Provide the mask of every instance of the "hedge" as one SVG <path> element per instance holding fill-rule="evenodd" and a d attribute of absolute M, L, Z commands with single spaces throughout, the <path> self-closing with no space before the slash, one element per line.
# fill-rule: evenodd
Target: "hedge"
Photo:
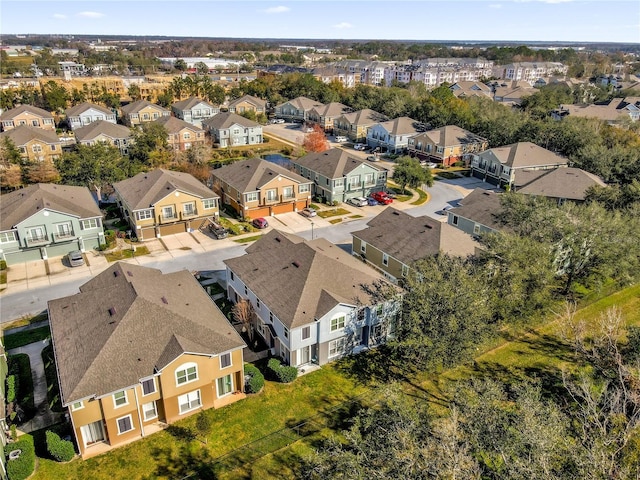
<path fill-rule="evenodd" d="M 264 377 L 258 368 L 251 364 L 245 364 L 244 370 L 246 376 L 247 374 L 250 378 L 246 386 L 246 393 L 257 393 L 263 388 L 264 384 Z"/>
<path fill-rule="evenodd" d="M 33 386 L 33 381 L 29 357 L 27 354 L 15 354 L 8 356 L 7 360 L 8 364 L 8 374 L 17 376 L 16 393 L 16 402 L 21 406 L 24 415 L 21 421 L 25 421 L 31 418 L 35 412 Z"/>
<path fill-rule="evenodd" d="M 72 442 L 61 439 L 57 433 L 48 430 L 46 433 L 46 440 L 47 450 L 52 457 L 59 462 L 66 462 L 71 460 L 75 455 L 75 450 Z"/>
<path fill-rule="evenodd" d="M 35 468 L 35 451 L 33 437 L 27 434 L 24 434 L 19 438 L 17 442 L 7 445 L 7 455 L 11 452 L 17 450 L 21 450 L 20 456 L 14 460 L 7 460 L 7 472 L 9 480 L 24 480 L 32 474 Z"/>
<path fill-rule="evenodd" d="M 6 381 L 7 387 L 6 400 L 9 404 L 16 400 L 17 390 L 17 377 L 14 375 L 8 375 Z"/>
<path fill-rule="evenodd" d="M 281 365 L 281 363 L 277 358 L 273 358 L 268 361 L 267 368 L 272 379 L 278 381 L 282 383 L 289 383 L 296 379 L 298 374 L 298 371 L 296 367 L 286 366 Z"/>

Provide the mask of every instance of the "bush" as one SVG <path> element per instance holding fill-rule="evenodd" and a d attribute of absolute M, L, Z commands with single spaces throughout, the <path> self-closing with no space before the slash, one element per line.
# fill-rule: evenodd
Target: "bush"
<path fill-rule="evenodd" d="M 33 381 L 29 358 L 27 354 L 16 354 L 9 356 L 7 360 L 8 364 L 8 375 L 15 375 L 17 381 L 15 385 L 16 391 L 16 399 L 15 403 L 19 404 L 22 410 L 22 414 L 19 420 L 23 422 L 31 418 L 35 412 L 33 389 Z"/>
<path fill-rule="evenodd" d="M 263 388 L 264 384 L 264 377 L 258 368 L 251 364 L 245 364 L 244 370 L 246 375 L 250 377 L 247 383 L 246 388 L 246 393 L 257 393 Z"/>
<path fill-rule="evenodd" d="M 6 270 L 7 268 L 7 264 L 5 260 L 0 260 L 0 270 Z"/>
<path fill-rule="evenodd" d="M 32 474 L 35 468 L 35 451 L 33 438 L 31 435 L 25 434 L 20 437 L 17 442 L 7 445 L 7 454 L 16 450 L 22 450 L 20 455 L 16 460 L 7 460 L 7 472 L 9 480 L 24 480 Z"/>
<path fill-rule="evenodd" d="M 17 384 L 17 377 L 14 375 L 9 375 L 6 380 L 7 386 L 6 401 L 9 403 L 14 402 L 16 399 L 17 387 L 16 382 Z"/>
<path fill-rule="evenodd" d="M 279 360 L 275 358 L 273 358 L 268 361 L 267 368 L 269 373 L 269 377 L 274 380 L 283 383 L 289 383 L 297 378 L 298 371 L 296 367 L 291 367 L 283 366 Z"/>
<path fill-rule="evenodd" d="M 59 435 L 52 431 L 46 431 L 46 440 L 47 450 L 54 459 L 59 462 L 66 462 L 71 460 L 75 455 L 75 450 L 72 442 L 61 439 Z"/>

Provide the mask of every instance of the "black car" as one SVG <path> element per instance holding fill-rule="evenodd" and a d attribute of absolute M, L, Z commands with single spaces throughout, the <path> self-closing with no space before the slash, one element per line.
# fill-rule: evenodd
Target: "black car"
<path fill-rule="evenodd" d="M 213 222 L 209 224 L 209 232 L 217 239 L 222 239 L 227 238 L 228 234 L 228 230 L 221 225 Z"/>

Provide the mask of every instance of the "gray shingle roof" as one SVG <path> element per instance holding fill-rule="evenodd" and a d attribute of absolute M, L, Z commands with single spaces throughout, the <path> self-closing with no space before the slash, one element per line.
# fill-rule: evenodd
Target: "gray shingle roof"
<path fill-rule="evenodd" d="M 457 215 L 495 230 L 504 229 L 504 225 L 499 221 L 498 216 L 502 213 L 503 209 L 500 200 L 501 194 L 487 190 L 477 188 L 459 202 L 461 206 L 450 209 L 448 213 Z"/>
<path fill-rule="evenodd" d="M 221 180 L 240 192 L 253 192 L 258 190 L 264 185 L 280 175 L 299 183 L 311 183 L 311 181 L 278 165 L 259 158 L 254 158 L 235 162 L 212 171 L 213 177 Z"/>
<path fill-rule="evenodd" d="M 215 109 L 216 107 L 210 103 L 198 97 L 191 97 L 184 100 L 173 103 L 172 107 L 178 110 L 188 110 L 201 103 L 207 104 L 210 108 Z"/>
<path fill-rule="evenodd" d="M 261 126 L 260 124 L 232 112 L 223 112 L 203 121 L 202 124 L 210 129 L 220 130 L 228 128 L 235 124 L 238 124 L 245 128 L 252 128 Z"/>
<path fill-rule="evenodd" d="M 346 114 L 340 117 L 346 121 L 351 124 L 362 126 L 368 126 L 387 121 L 388 117 L 380 113 L 370 109 L 364 109 L 352 113 Z"/>
<path fill-rule="evenodd" d="M 99 120 L 82 127 L 74 131 L 76 139 L 79 141 L 89 141 L 101 135 L 103 135 L 115 139 L 119 139 L 128 138 L 132 136 L 130 129 L 122 125 L 114 124 L 104 120 Z"/>
<path fill-rule="evenodd" d="M 243 102 L 247 102 L 252 104 L 257 107 L 264 109 L 266 106 L 266 101 L 254 96 L 250 95 L 243 95 L 243 96 L 230 102 L 229 103 L 229 107 L 234 107 L 239 104 Z"/>
<path fill-rule="evenodd" d="M 34 184 L 21 189 L 0 196 L 0 230 L 9 230 L 19 223 L 44 209 L 65 213 L 83 219 L 103 216 L 88 188 L 84 187 L 52 184 Z"/>
<path fill-rule="evenodd" d="M 344 114 L 350 111 L 350 107 L 338 102 L 331 102 L 331 103 L 321 106 L 313 108 L 312 110 L 315 110 L 319 116 L 324 117 L 336 117 L 340 115 Z"/>
<path fill-rule="evenodd" d="M 399 117 L 379 124 L 391 135 L 410 135 L 415 134 L 424 130 L 424 124 L 408 117 Z"/>
<path fill-rule="evenodd" d="M 136 210 L 150 207 L 160 200 L 177 191 L 183 191 L 202 198 L 217 198 L 216 194 L 191 175 L 187 173 L 177 172 L 161 169 L 157 169 L 149 172 L 141 172 L 133 177 L 114 184 L 114 188 L 132 209 Z"/>
<path fill-rule="evenodd" d="M 297 110 L 304 111 L 308 111 L 313 108 L 320 107 L 323 105 L 321 102 L 313 100 L 307 97 L 300 96 L 295 98 L 277 106 L 276 108 L 279 108 L 288 103 L 294 106 Z"/>
<path fill-rule="evenodd" d="M 530 183 L 518 189 L 518 193 L 544 196 L 554 198 L 563 198 L 581 201 L 585 199 L 586 191 L 593 186 L 606 186 L 603 180 L 597 176 L 578 168 L 567 167 L 569 168 L 559 168 L 548 171 Z"/>
<path fill-rule="evenodd" d="M 158 110 L 165 112 L 169 112 L 161 106 L 152 103 L 146 100 L 139 100 L 122 107 L 122 111 L 125 116 L 129 114 L 138 112 L 144 108 L 148 106 L 152 106 Z"/>
<path fill-rule="evenodd" d="M 323 152 L 312 152 L 296 160 L 293 160 L 292 163 L 305 167 L 327 178 L 333 179 L 342 177 L 350 173 L 357 168 L 364 164 L 376 170 L 384 170 L 380 167 L 378 167 L 352 156 L 346 151 L 339 148 L 333 148 Z"/>
<path fill-rule="evenodd" d="M 18 115 L 25 112 L 29 112 L 35 115 L 40 117 L 53 119 L 53 115 L 49 112 L 41 108 L 30 105 L 25 104 L 14 108 L 7 111 L 0 115 L 0 121 L 5 121 L 14 118 Z"/>
<path fill-rule="evenodd" d="M 46 130 L 37 127 L 33 127 L 24 125 L 21 125 L 10 130 L 0 133 L 0 138 L 8 137 L 13 141 L 16 146 L 22 146 L 31 141 L 36 139 L 47 144 L 56 144 L 60 143 L 60 140 L 54 131 Z"/>
<path fill-rule="evenodd" d="M 69 117 L 79 115 L 84 112 L 90 109 L 94 109 L 99 111 L 107 115 L 113 115 L 114 113 L 110 110 L 105 107 L 95 104 L 88 102 L 84 102 L 80 104 L 69 108 L 65 112 L 66 116 Z"/>
<path fill-rule="evenodd" d="M 566 165 L 568 161 L 564 158 L 531 142 L 520 142 L 490 149 L 479 155 L 488 159 L 497 159 L 501 164 L 514 168 L 521 168 L 550 165 Z"/>
<path fill-rule="evenodd" d="M 178 133 L 185 128 L 193 132 L 204 132 L 204 130 L 198 127 L 178 118 L 170 116 L 164 116 L 152 122 L 161 125 L 164 127 L 168 134 L 174 134 Z"/>
<path fill-rule="evenodd" d="M 80 293 L 48 302 L 49 316 L 63 402 L 67 403 L 89 397 L 105 395 L 133 385 L 160 370 L 183 353 L 214 355 L 245 346 L 242 339 L 191 274 L 187 270 L 166 274 L 155 269 L 124 263 L 117 263 L 80 287 Z"/>
<path fill-rule="evenodd" d="M 487 141 L 487 140 L 464 129 L 454 125 L 450 125 L 425 132 L 414 136 L 413 138 L 417 140 L 423 138 L 427 138 L 436 145 L 444 147 L 448 147 L 462 145 L 466 145 L 472 143 L 482 143 Z"/>
<path fill-rule="evenodd" d="M 295 328 L 310 323 L 323 316 L 341 301 L 352 305 L 370 305 L 373 300 L 370 293 L 362 286 L 371 286 L 376 282 L 385 281 L 383 277 L 361 262 L 338 247 L 324 239 L 294 243 L 276 232 L 270 235 L 266 235 L 253 245 L 252 251 L 240 257 L 225 260 L 225 263 L 274 314 L 287 328 Z"/>
<path fill-rule="evenodd" d="M 473 255 L 478 244 L 471 236 L 454 227 L 427 216 L 415 217 L 390 207 L 368 222 L 368 228 L 351 233 L 358 238 L 407 265 L 422 258 L 442 252 L 452 255 L 461 256 Z"/>

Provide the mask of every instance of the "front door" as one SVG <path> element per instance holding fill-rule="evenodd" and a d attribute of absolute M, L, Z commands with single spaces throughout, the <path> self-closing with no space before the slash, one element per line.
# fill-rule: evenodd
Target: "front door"
<path fill-rule="evenodd" d="M 103 425 L 102 421 L 98 421 L 81 427 L 81 432 L 85 447 L 86 447 L 105 440 Z"/>
<path fill-rule="evenodd" d="M 302 365 L 309 363 L 310 363 L 311 359 L 311 347 L 309 346 L 305 346 L 307 347 L 303 347 L 300 351 L 301 354 L 300 363 Z"/>

